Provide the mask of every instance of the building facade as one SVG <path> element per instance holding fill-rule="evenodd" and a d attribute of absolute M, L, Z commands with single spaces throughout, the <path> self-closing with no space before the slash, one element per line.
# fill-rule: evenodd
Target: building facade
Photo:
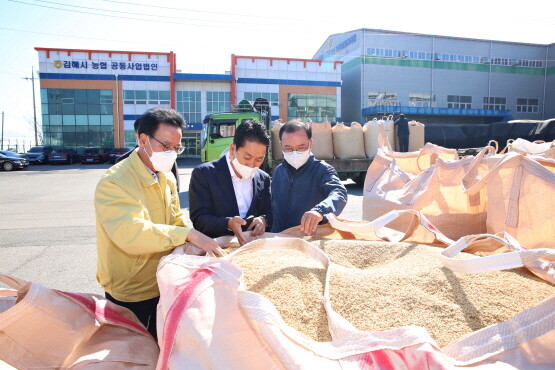
<path fill-rule="evenodd" d="M 147 110 L 154 107 L 172 107 L 182 114 L 186 122 L 182 143 L 186 147 L 185 156 L 199 156 L 203 119 L 208 114 L 231 110 L 233 106 L 243 99 L 253 100 L 259 97 L 268 98 L 272 107 L 272 119 L 290 120 L 295 118 L 335 122 L 341 119 L 341 62 L 304 59 L 239 56 L 231 55 L 231 72 L 221 74 L 180 73 L 176 68 L 176 55 L 172 52 L 167 53 L 38 48 L 43 136 L 45 145 L 73 148 L 102 147 L 131 147 L 135 145 L 133 126 L 136 119 Z"/>
<path fill-rule="evenodd" d="M 315 59 L 342 60 L 342 105 L 343 119 L 347 121 L 364 121 L 383 114 L 398 113 L 402 112 L 427 123 L 485 123 L 510 119 L 546 119 L 555 116 L 555 53 L 555 46 L 460 38 L 369 29 L 360 29 L 340 34 L 331 35 L 314 55 Z"/>

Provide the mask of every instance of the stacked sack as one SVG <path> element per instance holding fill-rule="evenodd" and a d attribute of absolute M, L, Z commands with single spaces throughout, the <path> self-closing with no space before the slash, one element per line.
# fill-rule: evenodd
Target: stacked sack
<path fill-rule="evenodd" d="M 308 122 L 312 130 L 312 137 L 313 141 L 312 152 L 315 158 L 322 160 L 334 158 L 334 146 L 332 130 L 331 123 L 329 122 Z"/>
<path fill-rule="evenodd" d="M 365 158 L 364 134 L 362 126 L 358 122 L 353 122 L 349 127 L 341 123 L 337 123 L 332 130 L 334 154 L 335 158 L 342 159 L 350 159 Z"/>
<path fill-rule="evenodd" d="M 282 127 L 284 123 L 280 120 L 279 119 L 275 121 L 271 131 L 272 154 L 272 158 L 275 160 L 282 160 L 283 158 L 283 153 L 281 149 L 279 135 L 280 128 Z"/>

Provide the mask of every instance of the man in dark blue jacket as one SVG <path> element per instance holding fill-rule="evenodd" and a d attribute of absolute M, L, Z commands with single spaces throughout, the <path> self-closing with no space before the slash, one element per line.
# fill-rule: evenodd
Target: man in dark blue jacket
<path fill-rule="evenodd" d="M 252 230 L 251 235 L 259 235 L 270 230 L 272 219 L 270 185 L 270 176 L 259 168 L 263 163 L 270 141 L 269 137 L 265 128 L 262 124 L 251 120 L 247 120 L 238 126 L 228 153 L 217 160 L 199 165 L 192 172 L 189 189 L 189 195 L 190 217 L 195 229 L 212 238 L 227 235 L 236 235 L 241 245 L 245 243 L 244 231 Z"/>
<path fill-rule="evenodd" d="M 324 221 L 324 215 L 331 213 L 339 215 L 345 207 L 347 200 L 347 190 L 341 183 L 334 168 L 323 161 L 316 160 L 310 152 L 313 143 L 311 128 L 307 123 L 294 121 L 287 123 L 280 128 L 279 135 L 284 156 L 284 162 L 277 167 L 274 172 L 271 186 L 272 192 L 272 207 L 273 217 L 272 232 L 280 232 L 288 228 L 300 225 L 302 231 L 308 235 L 313 234 L 320 223 Z"/>
<path fill-rule="evenodd" d="M 401 152 L 408 152 L 409 141 L 409 137 L 410 133 L 409 130 L 408 121 L 405 117 L 404 114 L 400 114 L 399 119 L 394 122 L 394 124 L 397 128 L 397 134 L 399 142 L 400 149 L 398 150 Z"/>

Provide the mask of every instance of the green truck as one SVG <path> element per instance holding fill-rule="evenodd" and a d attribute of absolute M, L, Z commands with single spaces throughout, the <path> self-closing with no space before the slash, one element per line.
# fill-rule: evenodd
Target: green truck
<path fill-rule="evenodd" d="M 211 161 L 220 158 L 222 154 L 232 143 L 236 127 L 246 120 L 252 119 L 265 125 L 269 134 L 271 131 L 271 107 L 267 99 L 262 98 L 258 98 L 253 102 L 243 100 L 235 106 L 234 110 L 230 112 L 213 113 L 205 118 L 204 122 L 205 137 L 202 143 L 201 158 L 203 162 Z M 341 180 L 345 180 L 350 178 L 358 184 L 362 185 L 368 168 L 372 160 L 371 158 L 345 160 L 337 159 L 326 159 L 326 162 L 335 168 Z M 262 169 L 270 174 L 283 161 L 273 159 L 271 154 L 273 149 L 270 147 Z"/>

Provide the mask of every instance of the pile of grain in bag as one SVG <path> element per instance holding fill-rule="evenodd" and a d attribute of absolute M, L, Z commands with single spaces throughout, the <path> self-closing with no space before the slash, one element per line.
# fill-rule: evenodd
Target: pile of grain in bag
<path fill-rule="evenodd" d="M 424 327 L 441 347 L 457 339 L 482 328 L 502 322 L 555 294 L 555 287 L 520 269 L 474 274 L 456 273 L 442 267 L 439 257 L 442 248 L 417 244 L 340 240 L 322 240 L 311 242 L 325 251 L 332 261 L 330 291 L 332 307 L 361 331 L 381 331 L 408 325 L 416 325 Z M 324 268 L 316 261 L 296 250 L 261 250 L 237 255 L 231 260 L 242 268 L 247 289 L 264 295 L 276 306 L 286 323 L 315 340 L 320 341 L 331 341 L 326 316 L 322 301 L 325 273 Z M 470 258 L 471 254 L 461 253 L 458 258 Z"/>

